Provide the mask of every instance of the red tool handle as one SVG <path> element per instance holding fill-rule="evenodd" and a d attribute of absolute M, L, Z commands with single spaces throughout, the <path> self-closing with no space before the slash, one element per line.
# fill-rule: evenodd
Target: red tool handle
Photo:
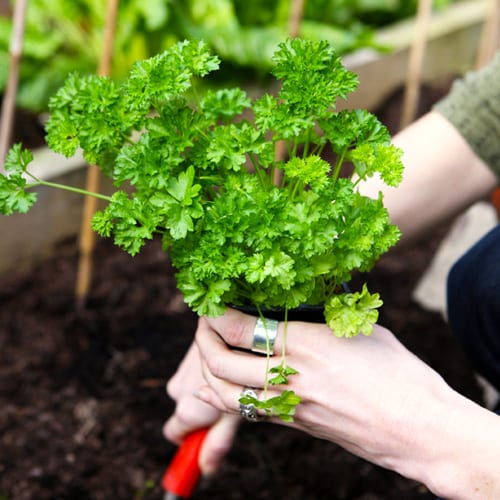
<path fill-rule="evenodd" d="M 189 434 L 184 440 L 179 448 L 162 478 L 162 486 L 165 491 L 172 493 L 182 498 L 189 498 L 195 488 L 201 473 L 198 463 L 198 459 L 199 453 L 208 429 L 200 429 Z"/>

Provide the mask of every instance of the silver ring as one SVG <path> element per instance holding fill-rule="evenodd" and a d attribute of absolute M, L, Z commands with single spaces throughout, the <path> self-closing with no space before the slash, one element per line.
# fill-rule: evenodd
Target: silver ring
<path fill-rule="evenodd" d="M 241 416 L 245 418 L 248 422 L 259 422 L 260 418 L 257 412 L 255 405 L 251 403 L 247 404 L 240 403 L 239 407 Z M 249 396 L 253 397 L 257 400 L 257 394 L 253 389 L 249 388 L 244 388 L 240 394 L 240 398 L 245 396 Z"/>
<path fill-rule="evenodd" d="M 251 350 L 254 352 L 264 354 L 271 356 L 274 354 L 274 343 L 276 338 L 279 321 L 271 319 L 265 318 L 265 324 L 259 316 L 256 323 L 253 334 L 253 342 Z"/>

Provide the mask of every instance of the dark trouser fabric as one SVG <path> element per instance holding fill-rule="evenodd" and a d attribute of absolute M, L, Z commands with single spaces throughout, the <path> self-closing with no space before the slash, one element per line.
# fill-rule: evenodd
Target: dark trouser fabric
<path fill-rule="evenodd" d="M 475 370 L 492 384 L 500 391 L 500 224 L 486 235 L 453 265 L 449 273 L 447 287 L 448 316 L 450 327 L 468 355 Z"/>

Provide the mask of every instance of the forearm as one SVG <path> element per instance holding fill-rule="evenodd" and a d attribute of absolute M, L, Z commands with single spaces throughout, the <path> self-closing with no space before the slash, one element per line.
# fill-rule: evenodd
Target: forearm
<path fill-rule="evenodd" d="M 287 387 L 303 398 L 296 410 L 292 426 L 319 438 L 329 440 L 365 459 L 425 484 L 435 494 L 451 500 L 500 499 L 500 418 L 468 400 L 449 387 L 441 376 L 407 350 L 388 330 L 376 324 L 371 336 L 359 336 L 347 339 L 334 337 L 325 325 L 289 322 L 287 332 L 287 363 L 299 372 L 291 378 Z M 252 387 L 262 395 L 262 375 L 266 368 L 266 359 L 248 352 L 253 341 L 255 319 L 231 309 L 221 318 L 204 318 L 197 332 L 196 341 L 201 354 L 206 385 L 197 392 L 200 399 L 222 411 L 238 414 L 241 386 Z M 274 352 L 281 352 L 283 334 L 280 323 L 274 347 Z M 272 387 L 267 393 L 268 398 L 278 394 Z M 276 416 L 271 421 L 282 423 Z"/>
<path fill-rule="evenodd" d="M 413 437 L 409 453 L 392 467 L 405 476 L 413 478 L 425 484 L 436 494 L 446 499 L 461 500 L 500 498 L 500 417 L 470 401 L 443 384 L 430 394 L 430 411 L 426 412 L 424 407 L 414 420 L 415 425 L 411 432 Z"/>
<path fill-rule="evenodd" d="M 388 210 L 392 220 L 402 231 L 402 241 L 406 242 L 416 239 L 434 226 L 456 215 L 472 204 L 488 195 L 497 186 L 498 180 L 491 170 L 477 157 L 453 126 L 437 112 L 432 111 L 395 136 L 393 142 L 404 151 L 403 161 L 405 169 L 402 183 L 396 188 L 390 188 L 375 179 L 368 180 L 361 188 L 362 193 L 374 197 L 382 190 L 384 197 L 384 203 Z"/>

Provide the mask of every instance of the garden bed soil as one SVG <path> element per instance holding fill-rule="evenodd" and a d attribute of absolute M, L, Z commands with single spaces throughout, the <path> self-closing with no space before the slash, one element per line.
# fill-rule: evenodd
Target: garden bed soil
<path fill-rule="evenodd" d="M 95 254 L 95 274 L 86 309 L 76 309 L 73 293 L 77 263 L 77 237 L 58 242 L 53 256 L 25 273 L 10 272 L 0 277 L 0 498 L 16 500 L 39 499 L 158 499 L 162 497 L 160 477 L 176 449 L 162 437 L 162 424 L 173 411 L 173 404 L 165 394 L 165 382 L 174 372 L 192 338 L 197 318 L 187 309 L 175 287 L 172 269 L 158 241 L 151 241 L 140 255 L 132 258 L 106 241 L 99 241 Z M 435 498 L 424 486 L 364 461 L 332 444 L 283 427 L 242 423 L 233 448 L 216 476 L 199 484 L 194 499 L 377 500 L 419 500 Z M 384 302 L 380 322 L 394 331 L 405 345 L 437 370 L 457 390 L 480 403 L 482 394 L 469 364 L 440 315 L 423 309 L 410 298 L 413 290 L 446 230 L 446 224 L 411 249 L 397 249 L 383 257 L 367 278 L 370 289 L 381 293 Z M 399 114 L 400 94 L 392 97 L 380 117 L 394 132 Z M 444 89 L 427 89 L 420 111 L 424 112 Z"/>

